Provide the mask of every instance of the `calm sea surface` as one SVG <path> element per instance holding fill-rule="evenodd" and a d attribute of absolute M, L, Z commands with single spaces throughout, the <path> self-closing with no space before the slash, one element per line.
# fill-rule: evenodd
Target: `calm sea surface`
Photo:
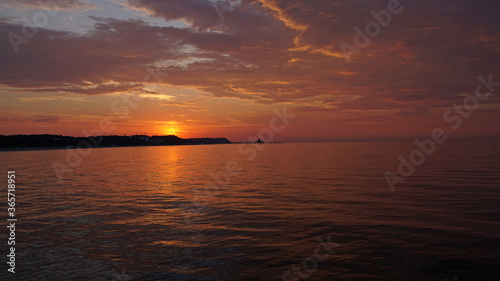
<path fill-rule="evenodd" d="M 105 148 L 84 151 L 80 165 L 69 150 L 0 152 L 0 167 L 4 177 L 4 196 L 7 190 L 7 170 L 16 170 L 16 274 L 7 273 L 7 197 L 3 196 L 4 217 L 0 240 L 2 260 L 0 280 L 439 280 L 500 280 L 500 141 L 448 141 L 443 144 L 403 183 L 398 183 L 393 194 L 382 174 L 387 170 L 397 173 L 399 155 L 406 157 L 416 146 L 410 142 L 268 144 L 259 148 L 253 161 L 248 160 L 249 154 L 239 154 L 237 145 Z M 67 159 L 76 164 L 59 179 L 51 166 L 55 161 L 67 166 Z M 248 144 L 242 151 L 251 151 Z"/>

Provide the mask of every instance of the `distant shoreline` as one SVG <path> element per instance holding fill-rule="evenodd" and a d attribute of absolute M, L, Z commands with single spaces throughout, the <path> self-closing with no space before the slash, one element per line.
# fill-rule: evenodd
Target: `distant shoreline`
<path fill-rule="evenodd" d="M 11 136 L 0 135 L 0 151 L 23 151 L 46 150 L 75 149 L 103 148 L 124 147 L 167 146 L 192 145 L 204 145 L 233 144 L 225 138 L 201 138 L 183 139 L 173 135 L 161 136 L 134 135 L 132 136 L 119 136 L 115 135 L 105 136 L 74 137 L 57 135 L 9 135 Z"/>

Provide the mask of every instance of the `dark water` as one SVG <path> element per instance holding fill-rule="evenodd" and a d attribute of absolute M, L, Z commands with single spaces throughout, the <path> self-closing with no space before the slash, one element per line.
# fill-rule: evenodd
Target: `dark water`
<path fill-rule="evenodd" d="M 2 262 L 0 280 L 439 280 L 500 280 L 500 141 L 448 141 L 440 146 L 404 183 L 397 184 L 392 194 L 383 175 L 386 170 L 397 172 L 399 154 L 406 157 L 416 146 L 409 142 L 271 144 L 257 152 L 255 161 L 247 161 L 248 155 L 239 154 L 238 145 L 116 148 L 93 149 L 59 181 L 51 165 L 55 160 L 65 164 L 69 150 L 0 152 L 1 171 L 15 170 L 17 178 L 16 274 L 7 273 L 7 232 L 5 219 L 1 239 Z M 295 266 L 295 272 L 283 278 L 283 274 Z M 220 179 L 214 180 L 210 174 L 219 174 Z"/>

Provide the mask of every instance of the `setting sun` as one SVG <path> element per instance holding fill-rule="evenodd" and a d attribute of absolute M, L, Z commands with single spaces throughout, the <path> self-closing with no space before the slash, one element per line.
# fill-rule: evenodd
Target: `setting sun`
<path fill-rule="evenodd" d="M 160 134 L 163 135 L 178 135 L 180 131 L 179 129 L 173 126 L 164 126 L 160 128 Z"/>

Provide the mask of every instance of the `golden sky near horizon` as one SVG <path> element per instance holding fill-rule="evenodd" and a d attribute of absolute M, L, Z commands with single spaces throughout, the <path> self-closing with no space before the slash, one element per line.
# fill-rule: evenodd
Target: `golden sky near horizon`
<path fill-rule="evenodd" d="M 110 120 L 115 128 L 110 134 L 175 134 L 181 137 L 226 137 L 233 141 L 244 141 L 268 126 L 276 112 L 285 110 L 296 117 L 274 136 L 276 141 L 303 141 L 393 139 L 428 137 L 434 128 L 442 127 L 453 137 L 500 137 L 500 88 L 486 99 L 474 99 L 480 76 L 492 75 L 490 86 L 500 80 L 500 7 L 499 1 L 361 0 L 336 1 L 332 0 L 232 0 L 228 1 L 82 0 L 5 0 L 0 3 L 0 102 L 0 134 L 57 134 L 81 136 L 83 132 L 97 129 L 101 120 Z M 487 85 L 482 87 L 481 94 L 488 91 Z M 460 121 L 458 130 L 450 129 Z"/>

